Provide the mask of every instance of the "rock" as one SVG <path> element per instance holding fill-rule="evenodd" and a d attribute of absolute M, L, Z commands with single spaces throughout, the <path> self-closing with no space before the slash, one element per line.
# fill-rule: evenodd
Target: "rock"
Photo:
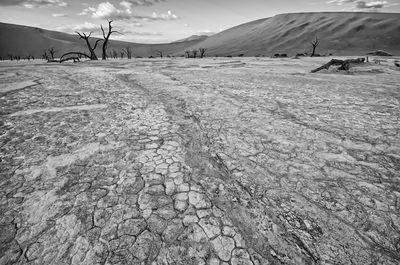
<path fill-rule="evenodd" d="M 211 215 L 212 213 L 213 212 L 209 209 L 203 209 L 201 210 L 197 210 L 197 215 L 199 218 L 203 218 Z"/>
<path fill-rule="evenodd" d="M 207 261 L 207 265 L 220 265 L 220 262 L 218 258 L 211 258 Z"/>
<path fill-rule="evenodd" d="M 138 235 L 146 228 L 147 224 L 145 220 L 141 218 L 142 219 L 130 219 L 126 220 L 122 223 L 118 225 L 118 236 L 127 235 L 136 236 Z"/>
<path fill-rule="evenodd" d="M 163 240 L 166 244 L 171 244 L 177 240 L 177 239 L 184 230 L 184 227 L 181 220 L 179 219 L 174 219 L 169 223 L 167 227 L 164 231 L 162 236 Z"/>
<path fill-rule="evenodd" d="M 208 238 L 201 227 L 197 224 L 190 225 L 187 229 L 186 233 L 189 240 L 193 240 L 195 242 L 204 242 L 208 240 Z"/>
<path fill-rule="evenodd" d="M 175 186 L 174 181 L 169 179 L 165 183 L 165 188 L 166 194 L 170 196 L 174 194 L 176 189 L 176 184 Z"/>
<path fill-rule="evenodd" d="M 188 207 L 188 203 L 186 201 L 182 201 L 176 200 L 174 204 L 174 208 L 180 212 L 184 212 L 187 208 Z"/>
<path fill-rule="evenodd" d="M 253 265 L 252 261 L 251 263 L 250 255 L 245 250 L 241 249 L 235 249 L 232 253 L 231 265 Z"/>
<path fill-rule="evenodd" d="M 223 233 L 223 235 L 230 236 L 230 237 L 234 237 L 236 234 L 236 233 L 233 228 L 228 226 L 224 226 L 222 231 Z"/>
<path fill-rule="evenodd" d="M 194 191 L 190 191 L 188 195 L 189 197 L 189 203 L 193 205 L 194 207 L 198 209 L 203 208 L 209 208 L 211 207 L 211 203 L 208 200 L 204 195 L 204 194 Z"/>
<path fill-rule="evenodd" d="M 137 257 L 140 262 L 142 262 L 146 260 L 151 260 L 155 259 L 162 245 L 160 237 L 157 235 L 148 231 L 144 231 L 137 239 L 130 249 L 130 253 L 134 253 L 135 257 Z"/>
<path fill-rule="evenodd" d="M 211 218 L 204 218 L 200 220 L 199 224 L 203 229 L 207 236 L 211 239 L 221 234 L 220 222 L 217 218 L 213 217 L 209 217 Z"/>
<path fill-rule="evenodd" d="M 156 214 L 163 218 L 167 220 L 169 220 L 173 218 L 177 215 L 172 204 L 168 204 L 168 205 L 163 206 L 159 208 L 155 211 Z"/>
<path fill-rule="evenodd" d="M 199 220 L 199 218 L 195 215 L 186 215 L 183 219 L 183 223 L 186 227 L 187 226 L 193 223 L 197 223 Z"/>
<path fill-rule="evenodd" d="M 43 250 L 43 248 L 40 243 L 33 243 L 27 247 L 26 254 L 25 254 L 28 260 L 28 261 L 32 261 L 36 259 L 40 258 L 41 254 Z"/>
<path fill-rule="evenodd" d="M 231 257 L 231 253 L 235 246 L 233 239 L 230 238 L 225 236 L 218 236 L 218 237 L 211 241 L 214 248 L 219 258 L 224 261 L 229 261 Z"/>
<path fill-rule="evenodd" d="M 157 215 L 158 214 L 153 213 L 147 220 L 149 230 L 154 233 L 161 234 L 165 229 L 167 227 L 168 221 L 164 219 Z"/>
<path fill-rule="evenodd" d="M 13 241 L 15 237 L 16 233 L 16 228 L 14 224 L 8 223 L 10 224 L 4 224 L 0 225 L 0 246 L 4 245 Z"/>

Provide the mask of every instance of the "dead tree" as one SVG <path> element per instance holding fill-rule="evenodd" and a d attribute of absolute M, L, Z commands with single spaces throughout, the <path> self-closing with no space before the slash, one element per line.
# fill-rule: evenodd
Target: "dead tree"
<path fill-rule="evenodd" d="M 200 58 L 203 58 L 205 54 L 206 50 L 205 48 L 199 48 Z"/>
<path fill-rule="evenodd" d="M 333 59 L 326 64 L 311 71 L 311 73 L 315 73 L 322 70 L 323 69 L 328 69 L 332 66 L 341 66 L 337 69 L 340 70 L 344 70 L 348 71 L 350 68 L 350 64 L 359 64 L 365 62 L 365 58 L 359 58 L 355 59 L 349 59 L 345 60 Z"/>
<path fill-rule="evenodd" d="M 112 51 L 112 55 L 113 59 L 117 59 L 118 57 L 118 53 L 114 48 Z"/>
<path fill-rule="evenodd" d="M 90 55 L 80 52 L 68 52 L 62 55 L 61 55 L 59 60 L 49 58 L 47 59 L 47 63 L 61 63 L 67 61 L 72 60 L 75 62 L 79 62 L 82 57 L 85 57 L 89 59 L 91 58 Z"/>
<path fill-rule="evenodd" d="M 101 24 L 101 28 L 103 35 L 104 41 L 102 47 L 102 60 L 106 60 L 107 58 L 107 49 L 109 41 L 109 37 L 110 37 L 112 33 L 119 33 L 118 31 L 114 31 L 113 32 L 111 23 L 114 22 L 111 20 L 107 20 L 108 22 L 108 31 L 106 35 L 106 33 Z"/>
<path fill-rule="evenodd" d="M 132 57 L 133 52 L 132 51 L 131 47 L 127 46 L 125 50 L 126 56 L 127 54 L 128 59 L 131 59 Z"/>
<path fill-rule="evenodd" d="M 54 60 L 54 57 L 57 51 L 53 48 L 55 47 L 50 47 L 52 48 L 48 49 L 48 51 L 50 55 L 52 60 Z"/>
<path fill-rule="evenodd" d="M 120 52 L 120 58 L 123 59 L 124 57 L 125 51 L 123 50 L 121 51 Z"/>
<path fill-rule="evenodd" d="M 195 48 L 193 51 L 192 49 L 193 58 L 197 58 L 197 51 Z"/>
<path fill-rule="evenodd" d="M 157 51 L 158 56 L 161 58 L 163 58 L 163 52 L 161 51 Z"/>
<path fill-rule="evenodd" d="M 95 44 L 92 48 L 92 46 L 89 41 L 90 35 L 91 37 L 92 32 L 89 33 L 89 35 L 87 35 L 84 33 L 75 32 L 79 35 L 80 39 L 84 39 L 86 43 L 90 53 L 90 60 L 98 60 L 98 58 L 95 52 L 95 50 L 99 42 L 104 41 L 100 39 L 96 40 Z"/>
<path fill-rule="evenodd" d="M 91 58 L 90 55 L 80 52 L 70 52 L 63 54 L 60 58 L 60 62 L 66 61 L 67 58 L 70 58 L 75 57 L 79 59 L 81 59 L 83 57 L 89 58 L 90 59 Z"/>
<path fill-rule="evenodd" d="M 187 50 L 185 52 L 187 58 L 190 58 L 190 52 L 191 51 Z"/>
<path fill-rule="evenodd" d="M 42 59 L 44 60 L 48 60 L 49 58 L 49 54 L 48 56 L 47 50 L 45 50 L 42 55 Z"/>
<path fill-rule="evenodd" d="M 311 42 L 312 48 L 311 58 L 312 57 L 314 57 L 315 53 L 315 51 L 318 45 L 319 45 L 319 41 L 317 35 L 315 39 L 315 40 Z"/>
<path fill-rule="evenodd" d="M 11 62 L 12 60 L 13 62 L 14 56 L 12 54 L 8 54 L 8 56 Z"/>

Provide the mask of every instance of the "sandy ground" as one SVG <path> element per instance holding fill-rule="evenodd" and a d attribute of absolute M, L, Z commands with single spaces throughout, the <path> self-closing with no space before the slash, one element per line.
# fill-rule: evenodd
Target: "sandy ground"
<path fill-rule="evenodd" d="M 326 58 L 280 59 L 256 58 L 206 59 L 122 60 L 58 64 L 7 62 L 0 62 L 0 264 L 314 264 L 399 264 L 400 260 L 400 102 L 400 71 L 388 60 L 379 65 L 373 63 L 353 68 L 348 74 L 329 71 L 313 74 L 308 71 L 330 60 Z"/>

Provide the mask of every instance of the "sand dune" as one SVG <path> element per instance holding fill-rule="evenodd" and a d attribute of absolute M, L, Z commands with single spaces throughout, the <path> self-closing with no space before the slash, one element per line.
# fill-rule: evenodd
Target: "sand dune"
<path fill-rule="evenodd" d="M 269 56 L 275 53 L 285 53 L 292 55 L 310 51 L 310 43 L 317 35 L 321 42 L 316 53 L 342 55 L 360 55 L 375 50 L 384 50 L 393 54 L 400 54 L 400 14 L 394 13 L 357 13 L 343 12 L 341 13 L 306 13 L 284 14 L 243 24 L 209 37 L 195 38 L 190 38 L 167 44 L 141 44 L 116 41 L 112 41 L 110 47 L 120 50 L 128 45 L 132 47 L 136 56 L 146 56 L 155 55 L 160 49 L 165 54 L 183 55 L 185 50 L 196 49 L 200 47 L 207 48 L 207 55 L 212 56 L 218 55 L 222 56 L 243 54 L 247 56 L 255 56 L 260 55 Z M 0 23 L 0 56 L 5 57 L 10 53 L 23 56 L 30 53 L 37 57 L 41 55 L 44 49 L 54 46 L 60 53 L 71 51 L 86 51 L 85 44 L 74 35 L 30 27 Z M 100 56 L 100 48 L 97 52 Z"/>
<path fill-rule="evenodd" d="M 316 52 L 321 53 L 331 53 L 341 55 L 353 55 L 364 54 L 370 51 L 380 49 L 395 54 L 400 54 L 400 14 L 376 13 L 298 13 L 294 14 L 284 14 L 265 19 L 255 21 L 232 28 L 217 34 L 194 46 L 208 48 L 208 55 L 237 55 L 243 53 L 248 56 L 263 55 L 270 55 L 276 53 L 296 54 L 310 51 L 310 42 L 318 35 L 321 43 Z"/>

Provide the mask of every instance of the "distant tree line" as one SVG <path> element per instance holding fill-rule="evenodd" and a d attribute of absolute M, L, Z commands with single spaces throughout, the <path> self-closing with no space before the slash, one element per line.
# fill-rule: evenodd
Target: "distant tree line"
<path fill-rule="evenodd" d="M 83 58 L 86 58 L 92 60 L 98 60 L 98 57 L 96 53 L 96 49 L 101 42 L 102 44 L 102 60 L 124 58 L 132 59 L 133 55 L 133 51 L 131 47 L 128 46 L 121 50 L 112 49 L 111 51 L 108 51 L 110 40 L 109 40 L 112 34 L 117 33 L 122 34 L 117 31 L 113 30 L 112 20 L 107 20 L 108 24 L 108 29 L 104 29 L 101 24 L 100 27 L 103 37 L 102 39 L 98 39 L 92 44 L 91 39 L 92 31 L 88 34 L 81 32 L 76 32 L 80 39 L 84 41 L 87 47 L 87 52 L 76 51 L 72 51 L 62 54 L 58 60 L 56 60 L 56 54 L 58 53 L 53 46 L 43 51 L 41 58 L 50 62 L 62 62 L 70 60 L 78 61 Z M 184 57 L 189 58 L 205 58 L 207 49 L 202 47 L 201 47 L 197 49 L 185 50 Z M 316 49 L 320 45 L 320 41 L 317 35 L 311 43 L 311 53 L 306 52 L 304 53 L 299 53 L 294 57 L 307 56 L 313 57 L 322 56 L 316 53 Z M 35 58 L 30 52 L 24 56 L 9 54 L 6 58 L 0 57 L 0 60 L 4 60 L 7 58 L 12 61 L 27 60 L 34 60 Z M 164 58 L 164 51 L 160 50 L 152 51 L 149 58 L 153 58 L 157 57 Z M 275 54 L 273 57 L 277 58 L 288 57 L 287 54 Z M 239 57 L 243 57 L 244 53 L 240 53 Z M 232 57 L 231 54 L 225 57 Z M 171 54 L 166 56 L 171 57 Z M 259 55 L 255 57 L 261 56 Z"/>
<path fill-rule="evenodd" d="M 185 52 L 185 57 L 188 58 L 197 58 L 198 53 L 199 54 L 199 58 L 204 58 L 205 56 L 206 50 L 208 49 L 202 48 L 197 48 L 199 49 L 187 50 Z"/>

